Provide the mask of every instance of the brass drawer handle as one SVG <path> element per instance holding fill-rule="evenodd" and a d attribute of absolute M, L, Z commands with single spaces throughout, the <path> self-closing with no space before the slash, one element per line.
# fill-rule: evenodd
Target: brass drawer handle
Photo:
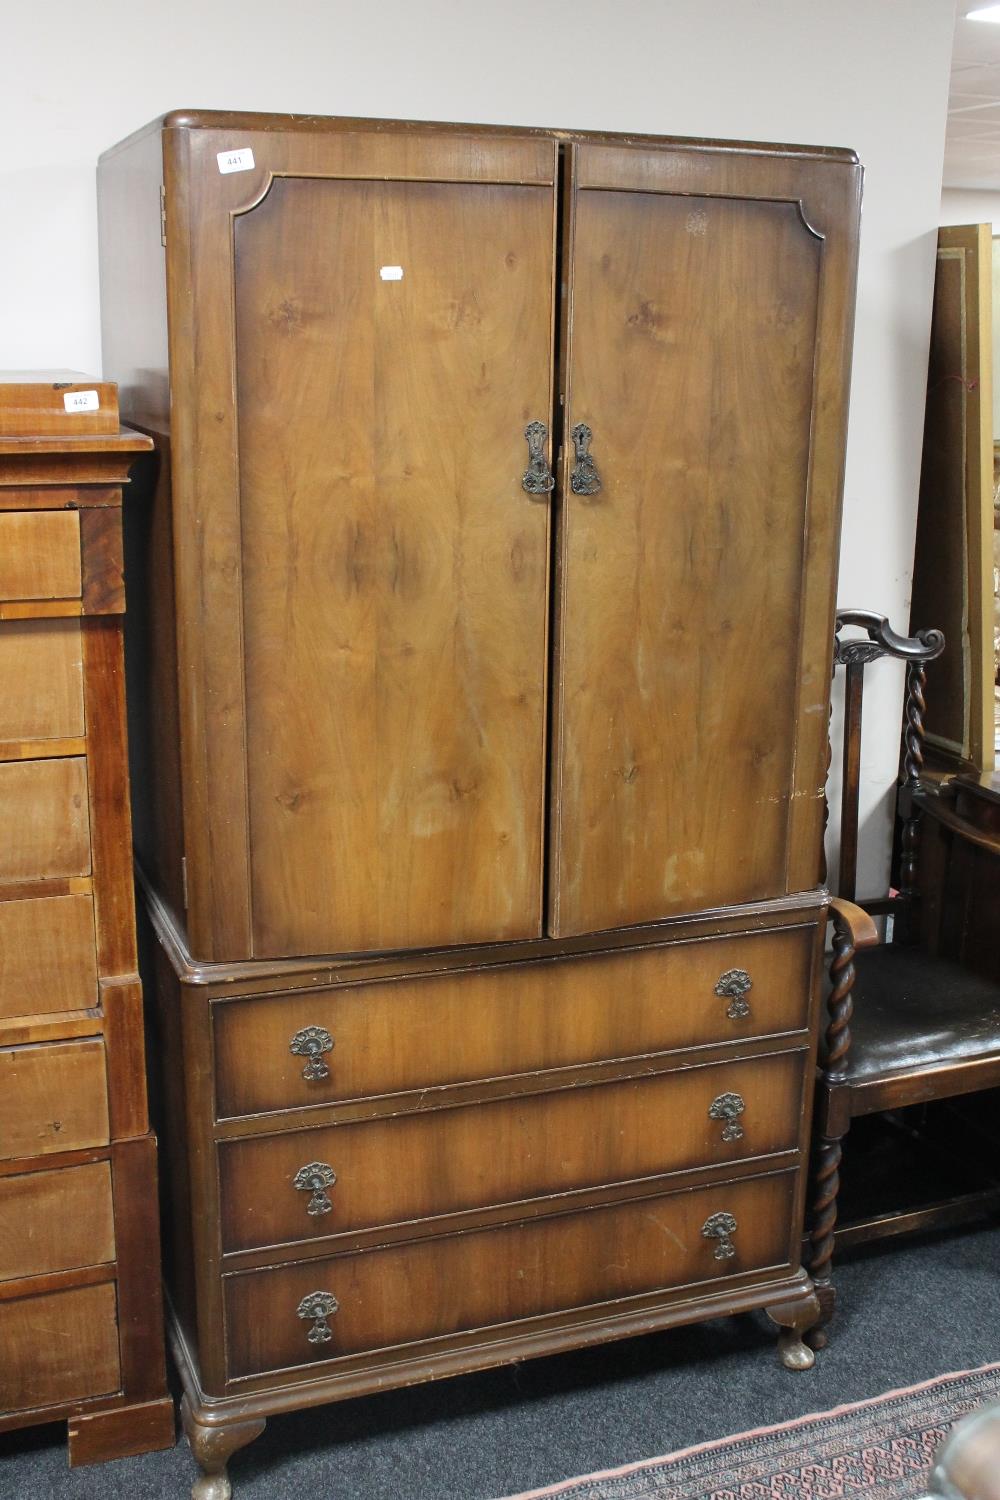
<path fill-rule="evenodd" d="M 529 467 L 522 477 L 522 487 L 528 494 L 546 494 L 552 491 L 555 481 L 544 454 L 544 447 L 548 434 L 548 429 L 545 423 L 534 421 L 525 426 L 524 433 L 528 442 L 529 454 Z"/>
<path fill-rule="evenodd" d="M 308 1330 L 307 1339 L 311 1344 L 326 1344 L 334 1338 L 327 1319 L 338 1312 L 339 1304 L 335 1296 L 327 1292 L 318 1291 L 304 1296 L 297 1307 L 297 1314 L 300 1319 L 313 1321 L 314 1326 Z"/>
<path fill-rule="evenodd" d="M 293 1186 L 298 1190 L 311 1193 L 306 1211 L 310 1216 L 317 1217 L 332 1211 L 332 1203 L 326 1190 L 336 1183 L 336 1174 L 328 1164 L 320 1162 L 312 1162 L 300 1168 L 296 1173 L 293 1180 Z"/>
<path fill-rule="evenodd" d="M 728 1092 L 715 1097 L 708 1109 L 709 1118 L 726 1122 L 721 1138 L 725 1142 L 739 1141 L 745 1133 L 737 1118 L 744 1113 L 746 1106 L 742 1096 L 734 1092 Z"/>
<path fill-rule="evenodd" d="M 752 981 L 748 971 L 741 969 L 730 969 L 720 976 L 714 991 L 717 996 L 729 998 L 731 1003 L 727 1008 L 727 1016 L 733 1020 L 745 1018 L 750 1015 L 750 1007 L 744 996 L 752 989 Z"/>
<path fill-rule="evenodd" d="M 334 1043 L 330 1033 L 324 1028 L 317 1026 L 308 1026 L 294 1034 L 290 1041 L 289 1047 L 292 1054 L 306 1057 L 307 1061 L 302 1073 L 302 1078 L 308 1081 L 322 1080 L 330 1077 L 330 1071 L 323 1059 L 323 1054 L 328 1053 L 333 1049 Z"/>
<path fill-rule="evenodd" d="M 594 495 L 602 489 L 602 482 L 593 457 L 588 450 L 593 435 L 592 431 L 585 423 L 578 423 L 572 430 L 571 434 L 575 449 L 575 460 L 570 479 L 570 486 L 573 493 L 579 495 Z"/>
<path fill-rule="evenodd" d="M 731 1239 L 738 1227 L 736 1218 L 728 1212 L 720 1212 L 709 1217 L 703 1226 L 701 1233 L 705 1238 L 719 1240 L 714 1252 L 714 1258 L 721 1261 L 733 1258 L 736 1253 L 736 1248 Z"/>

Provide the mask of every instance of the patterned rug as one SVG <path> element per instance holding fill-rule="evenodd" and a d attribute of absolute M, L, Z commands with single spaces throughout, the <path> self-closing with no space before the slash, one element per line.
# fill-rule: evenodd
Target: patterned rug
<path fill-rule="evenodd" d="M 534 1500 L 550 1496 L 565 1500 L 779 1500 L 910 1500 L 924 1495 L 934 1456 L 951 1427 L 967 1414 L 1000 1398 L 1000 1363 L 973 1371 L 956 1373 L 869 1400 L 680 1451 L 675 1454 L 576 1479 L 519 1495 L 509 1500 Z"/>

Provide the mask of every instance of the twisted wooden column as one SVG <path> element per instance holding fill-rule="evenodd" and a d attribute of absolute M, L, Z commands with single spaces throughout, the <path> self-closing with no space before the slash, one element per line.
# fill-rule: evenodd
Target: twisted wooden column
<path fill-rule="evenodd" d="M 827 1342 L 826 1326 L 833 1316 L 835 1300 L 831 1271 L 840 1184 L 839 1170 L 842 1158 L 841 1141 L 849 1126 L 849 1116 L 838 1120 L 837 1098 L 846 1083 L 851 1040 L 850 1023 L 853 1011 L 852 991 L 856 975 L 854 963 L 856 948 L 851 922 L 835 907 L 833 911 L 833 957 L 830 970 L 832 988 L 827 1001 L 828 1016 L 821 1078 L 823 1106 L 820 1131 L 814 1144 L 810 1230 L 810 1271 L 819 1300 L 821 1317 L 809 1334 L 812 1348 L 822 1348 Z"/>

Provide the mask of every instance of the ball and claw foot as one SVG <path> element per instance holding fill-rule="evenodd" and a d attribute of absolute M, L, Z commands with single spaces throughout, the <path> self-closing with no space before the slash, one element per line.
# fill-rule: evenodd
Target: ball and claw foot
<path fill-rule="evenodd" d="M 192 1412 L 186 1395 L 181 1404 L 182 1424 L 192 1452 L 202 1472 L 192 1487 L 192 1500 L 231 1500 L 232 1488 L 227 1471 L 228 1462 L 233 1453 L 260 1435 L 266 1425 L 263 1419 L 220 1425 L 211 1425 L 199 1422 Z"/>
<path fill-rule="evenodd" d="M 779 1327 L 778 1348 L 779 1357 L 785 1368 L 794 1371 L 808 1370 L 815 1365 L 815 1353 L 805 1341 L 804 1335 L 817 1323 L 821 1315 L 819 1300 L 814 1293 L 810 1293 L 796 1302 L 772 1306 L 767 1309 L 769 1317 Z"/>

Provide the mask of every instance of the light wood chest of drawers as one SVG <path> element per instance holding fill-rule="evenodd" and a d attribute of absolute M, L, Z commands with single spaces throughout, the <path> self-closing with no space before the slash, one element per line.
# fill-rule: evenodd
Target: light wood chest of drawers
<path fill-rule="evenodd" d="M 62 398 L 81 384 L 54 375 L 48 380 L 0 384 L 0 976 L 0 1429 L 67 1418 L 72 1464 L 165 1447 L 173 1438 L 172 1406 L 166 1394 L 159 1274 L 156 1150 L 147 1119 L 141 991 L 135 953 L 122 670 L 121 486 L 145 439 L 108 424 L 114 388 L 94 382 L 99 421 L 66 411 Z M 39 430 L 16 430 L 18 415 Z"/>

